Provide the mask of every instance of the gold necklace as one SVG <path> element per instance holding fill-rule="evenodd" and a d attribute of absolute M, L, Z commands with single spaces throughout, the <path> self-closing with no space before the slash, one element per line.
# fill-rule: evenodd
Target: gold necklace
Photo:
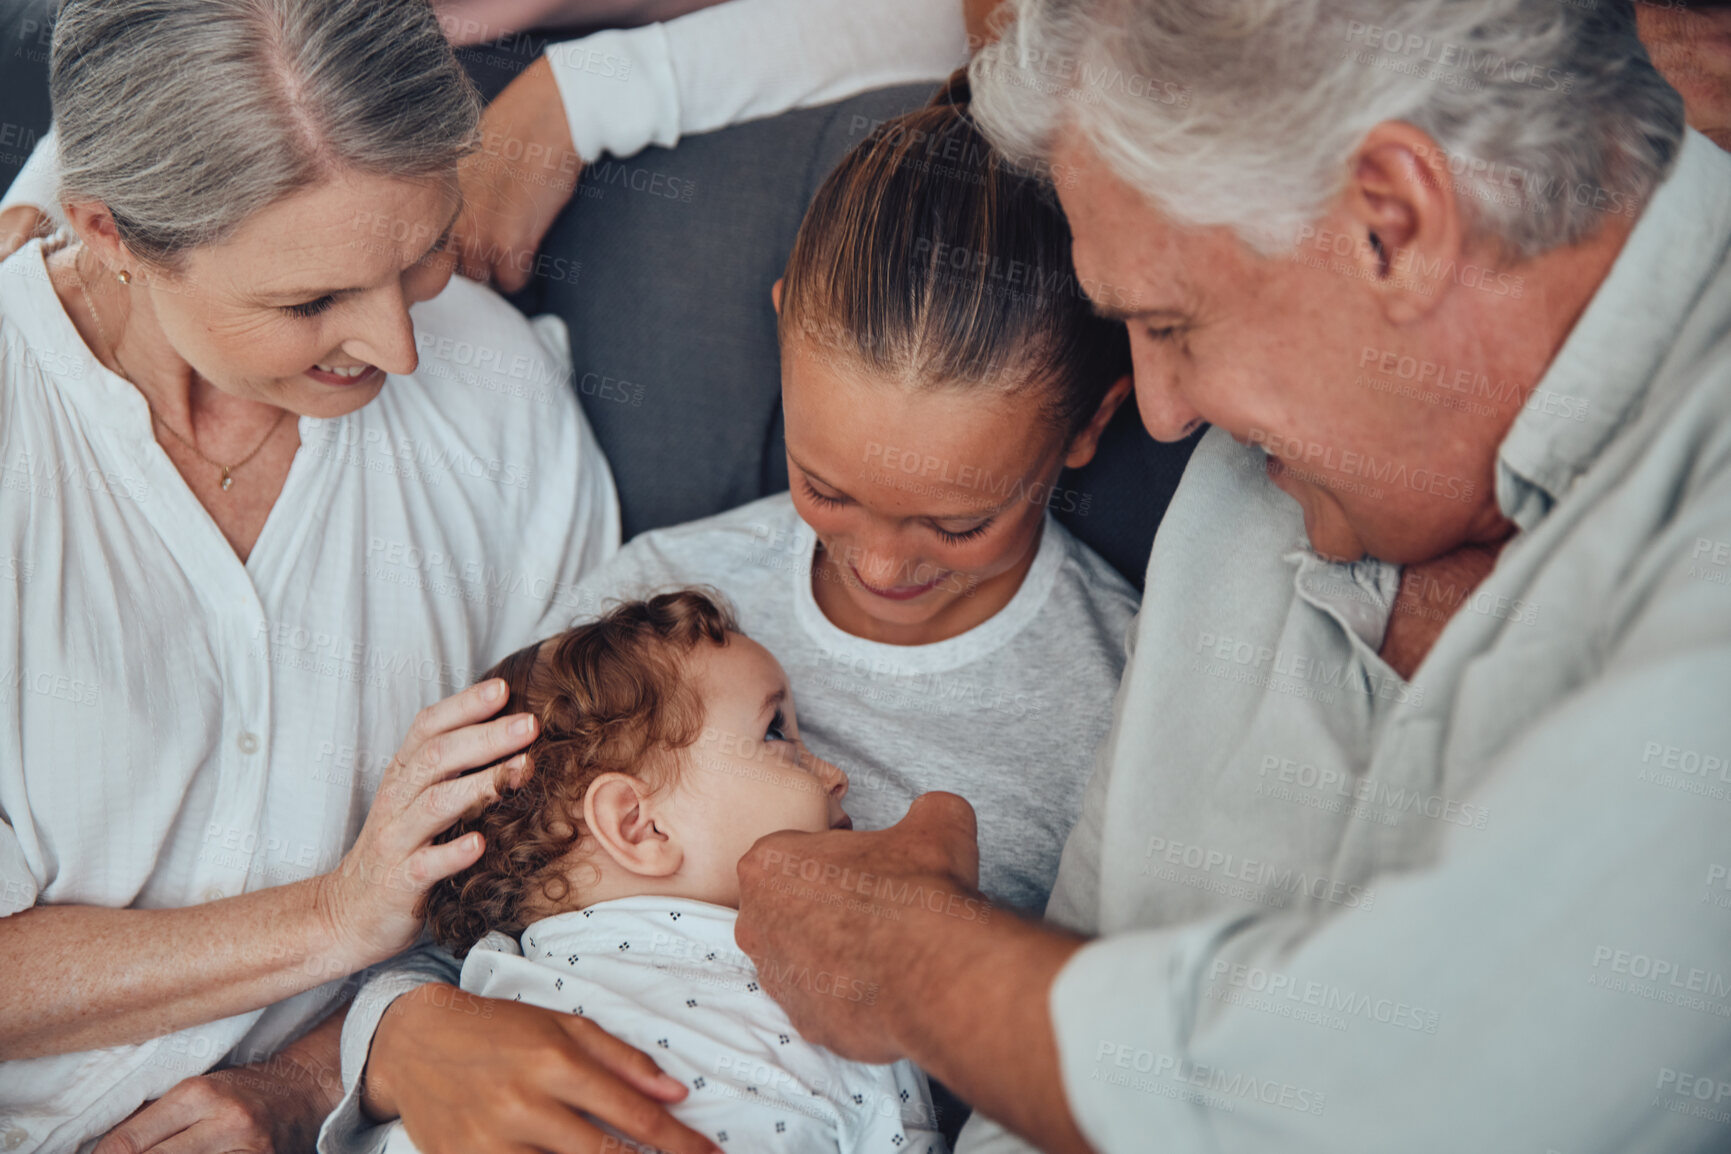
<path fill-rule="evenodd" d="M 172 436 L 202 461 L 220 471 L 220 490 L 227 492 L 233 484 L 232 472 L 242 467 L 254 459 L 275 434 L 290 412 L 284 409 L 258 444 L 240 460 L 231 464 L 223 464 L 207 456 L 190 440 L 182 435 L 158 413 L 140 388 L 139 393 L 143 397 L 155 423 L 159 423 Z M 103 342 L 119 370 L 119 376 L 137 389 L 137 385 L 119 357 L 117 344 L 111 339 L 93 301 L 78 265 L 78 252 L 72 253 L 72 270 L 82 297 Z M 79 250 L 85 248 L 80 241 Z"/>

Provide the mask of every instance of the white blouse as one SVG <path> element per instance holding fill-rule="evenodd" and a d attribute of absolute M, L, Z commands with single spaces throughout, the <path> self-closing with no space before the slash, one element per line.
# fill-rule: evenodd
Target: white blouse
<path fill-rule="evenodd" d="M 143 396 L 94 360 L 58 302 L 37 241 L 0 265 L 0 916 L 45 903 L 144 908 L 179 907 L 311 877 L 333 867 L 359 831 L 382 772 L 418 710 L 468 683 L 501 656 L 567 624 L 576 613 L 575 582 L 619 547 L 619 515 L 611 474 L 569 387 L 568 341 L 557 319 L 530 322 L 493 292 L 461 279 L 413 310 L 421 365 L 359 411 L 333 420 L 299 419 L 301 446 L 257 544 L 243 565 L 154 438 Z M 345 992 L 342 973 L 323 985 L 271 1007 L 132 1046 L 0 1063 L 0 1149 L 69 1150 L 98 1135 L 185 1076 L 266 1056 L 314 1022 Z"/>

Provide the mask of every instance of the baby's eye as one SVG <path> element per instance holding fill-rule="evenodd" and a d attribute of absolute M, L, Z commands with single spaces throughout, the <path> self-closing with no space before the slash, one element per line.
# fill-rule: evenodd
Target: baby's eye
<path fill-rule="evenodd" d="M 766 741 L 784 742 L 789 740 L 786 731 L 786 724 L 783 712 L 777 709 L 768 725 L 765 736 Z"/>

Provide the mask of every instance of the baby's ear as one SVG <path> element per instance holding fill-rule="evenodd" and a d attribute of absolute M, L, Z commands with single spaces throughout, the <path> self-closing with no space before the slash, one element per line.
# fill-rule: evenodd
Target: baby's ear
<path fill-rule="evenodd" d="M 651 787 L 642 779 L 621 773 L 607 773 L 595 778 L 585 793 L 582 816 L 586 829 L 605 853 L 624 869 L 644 877 L 668 877 L 681 865 L 682 852 L 669 836 L 656 826 Z"/>

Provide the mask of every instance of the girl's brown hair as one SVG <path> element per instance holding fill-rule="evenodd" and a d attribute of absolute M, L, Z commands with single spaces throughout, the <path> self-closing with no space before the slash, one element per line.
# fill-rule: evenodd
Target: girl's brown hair
<path fill-rule="evenodd" d="M 687 748 L 698 738 L 705 713 L 684 672 L 684 661 L 700 643 L 723 645 L 739 628 L 724 601 L 690 588 L 616 606 L 601 618 L 509 655 L 480 679 L 503 678 L 510 690 L 501 714 L 529 712 L 539 720 L 539 734 L 527 749 L 531 772 L 526 782 L 475 816 L 461 820 L 439 839 L 444 842 L 478 830 L 486 840 L 477 864 L 432 886 L 424 910 L 434 939 L 460 957 L 491 930 L 520 934 L 544 901 L 558 903 L 569 897 L 569 881 L 553 866 L 578 846 L 584 793 L 597 776 L 610 772 L 641 774 L 654 754 Z"/>
<path fill-rule="evenodd" d="M 969 114 L 969 87 L 965 68 L 924 109 L 884 122 L 844 158 L 820 188 L 800 228 L 784 277 L 779 324 L 783 347 L 795 339 L 821 354 L 837 352 L 862 369 L 926 388 L 989 385 L 1006 394 L 1039 390 L 1045 414 L 1068 438 L 1089 422 L 1111 384 L 1131 371 L 1126 328 L 1097 316 L 1073 269 L 1070 229 L 1048 181 L 1018 168 L 991 148 Z"/>

